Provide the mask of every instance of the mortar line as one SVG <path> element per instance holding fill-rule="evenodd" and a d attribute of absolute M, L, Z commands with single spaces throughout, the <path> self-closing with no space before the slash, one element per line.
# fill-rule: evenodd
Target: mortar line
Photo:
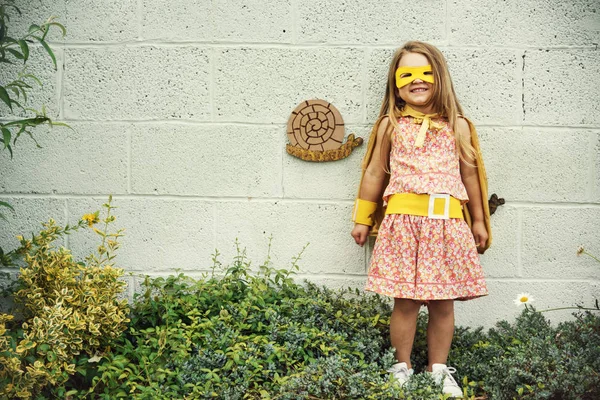
<path fill-rule="evenodd" d="M 143 125 L 160 124 L 181 125 L 200 126 L 204 125 L 209 126 L 248 126 L 267 127 L 286 126 L 287 121 L 269 121 L 265 122 L 255 121 L 238 121 L 234 120 L 226 121 L 217 120 L 213 121 L 207 120 L 189 120 L 167 119 L 122 119 L 104 120 L 76 118 L 62 118 L 61 120 L 65 122 L 79 123 L 114 124 L 125 124 Z M 555 125 L 528 124 L 512 125 L 487 123 L 476 123 L 477 128 L 494 128 L 517 129 L 537 129 L 579 131 L 583 129 L 593 131 L 600 131 L 600 126 L 572 125 L 563 125 L 559 126 Z M 351 126 L 364 127 L 371 128 L 373 123 L 365 122 L 346 122 L 346 125 Z M 18 118 L 14 117 L 12 118 L 2 118 L 9 122 Z"/>
<path fill-rule="evenodd" d="M 520 72 L 521 84 L 521 104 L 522 112 L 521 121 L 524 123 L 526 120 L 525 94 L 525 67 L 526 51 L 523 51 L 522 56 L 522 67 Z"/>
<path fill-rule="evenodd" d="M 517 235 L 517 274 L 519 277 L 523 277 L 523 266 L 522 262 L 523 244 L 523 210 L 521 207 L 517 212 L 517 227 L 518 227 L 516 235 Z"/>
<path fill-rule="evenodd" d="M 132 133 L 130 127 L 126 130 L 127 154 L 127 180 L 126 182 L 128 195 L 133 193 L 132 188 Z"/>
<path fill-rule="evenodd" d="M 83 49 L 138 47 L 200 47 L 219 47 L 237 49 L 241 47 L 252 49 L 279 48 L 286 49 L 313 49 L 317 48 L 338 49 L 345 49 L 349 48 L 358 49 L 380 49 L 395 50 L 399 45 L 395 42 L 373 44 L 369 43 L 344 42 L 336 43 L 316 43 L 304 42 L 300 45 L 297 38 L 295 42 L 241 41 L 217 40 L 212 39 L 191 41 L 173 40 L 166 41 L 153 39 L 141 40 L 91 42 L 65 42 L 66 48 Z M 433 41 L 431 43 L 443 49 L 450 48 L 457 50 L 489 50 L 491 45 L 496 50 L 517 51 L 531 50 L 536 51 L 579 51 L 583 50 L 596 51 L 596 46 L 517 46 L 506 46 L 497 44 L 487 45 L 451 45 Z M 54 46 L 59 42 L 49 42 Z"/>
<path fill-rule="evenodd" d="M 284 143 L 279 146 L 280 150 L 280 163 L 281 161 L 280 167 L 280 171 L 281 173 L 280 178 L 281 198 L 284 199 L 285 197 L 285 183 L 284 179 L 285 171 L 285 155 L 287 152 L 283 150 L 286 147 L 287 141 L 285 138 L 281 141 Z M 287 131 L 287 126 L 286 129 Z M 287 137 L 287 132 L 286 135 Z"/>
<path fill-rule="evenodd" d="M 218 195 L 213 197 L 189 194 L 168 194 L 138 193 L 112 193 L 114 199 L 136 199 L 198 201 L 208 201 L 220 203 L 237 203 L 241 202 L 256 203 L 266 203 L 279 202 L 287 204 L 353 205 L 355 199 L 345 198 L 292 198 L 270 197 L 253 197 L 245 195 L 229 196 Z M 525 208 L 542 210 L 547 209 L 555 210 L 560 209 L 600 209 L 600 203 L 588 202 L 583 203 L 569 202 L 563 202 L 559 203 L 551 202 L 541 202 L 509 201 L 503 207 L 519 209 Z M 44 193 L 46 194 L 34 193 L 4 192 L 0 194 L 0 199 L 5 198 L 49 199 L 82 198 L 97 198 L 101 199 L 107 197 L 110 193 Z"/>

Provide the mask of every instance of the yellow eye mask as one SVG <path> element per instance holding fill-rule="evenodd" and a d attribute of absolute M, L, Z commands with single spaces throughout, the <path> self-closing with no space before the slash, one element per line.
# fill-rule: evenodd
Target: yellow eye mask
<path fill-rule="evenodd" d="M 434 79 L 431 65 L 425 65 L 427 66 L 415 67 L 399 67 L 396 71 L 395 75 L 397 88 L 401 88 L 411 83 L 416 79 L 420 79 L 425 82 L 434 83 Z"/>

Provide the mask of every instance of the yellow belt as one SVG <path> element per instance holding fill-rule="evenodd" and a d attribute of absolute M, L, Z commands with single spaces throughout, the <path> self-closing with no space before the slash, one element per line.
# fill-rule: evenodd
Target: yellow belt
<path fill-rule="evenodd" d="M 386 214 L 405 214 L 421 216 L 427 216 L 434 219 L 464 218 L 461 201 L 447 194 L 434 194 L 430 195 L 426 194 L 401 193 L 392 195 L 389 199 L 386 210 Z"/>

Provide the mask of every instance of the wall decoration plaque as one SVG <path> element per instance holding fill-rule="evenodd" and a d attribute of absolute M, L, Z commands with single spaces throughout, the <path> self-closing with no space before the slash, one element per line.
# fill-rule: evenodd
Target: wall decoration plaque
<path fill-rule="evenodd" d="M 363 143 L 363 139 L 350 134 L 344 144 L 345 129 L 342 116 L 332 104 L 324 100 L 315 99 L 302 102 L 291 113 L 287 126 L 287 132 L 289 143 L 286 147 L 287 153 L 306 161 L 322 162 L 339 160 L 349 156 L 353 149 Z"/>

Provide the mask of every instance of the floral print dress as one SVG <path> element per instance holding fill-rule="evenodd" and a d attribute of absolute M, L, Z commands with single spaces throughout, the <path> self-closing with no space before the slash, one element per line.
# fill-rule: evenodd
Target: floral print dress
<path fill-rule="evenodd" d="M 473 235 L 464 219 L 431 219 L 427 217 L 401 214 L 388 214 L 382 221 L 371 258 L 366 290 L 397 298 L 405 298 L 425 301 L 448 299 L 468 300 L 488 294 Z M 393 132 L 390 159 L 390 182 L 383 195 L 384 202 L 394 193 L 447 193 L 464 203 L 469 200 L 460 174 L 460 167 L 453 130 L 445 120 L 438 121 L 442 128 L 428 130 L 423 146 L 416 148 L 414 144 L 420 125 L 415 123 L 412 117 L 401 117 L 399 121 L 399 128 Z"/>

